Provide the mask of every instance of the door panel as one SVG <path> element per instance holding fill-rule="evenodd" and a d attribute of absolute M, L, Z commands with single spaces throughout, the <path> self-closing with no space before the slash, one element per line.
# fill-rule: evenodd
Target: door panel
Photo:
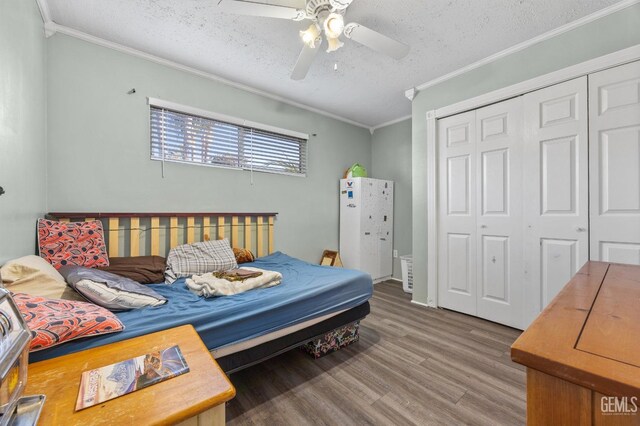
<path fill-rule="evenodd" d="M 484 141 L 493 138 L 507 135 L 507 113 L 480 119 L 481 131 L 481 140 Z"/>
<path fill-rule="evenodd" d="M 621 243 L 600 241 L 600 251 L 602 254 L 602 261 L 608 262 L 632 264 L 640 265 L 640 244 L 628 243 Z"/>
<path fill-rule="evenodd" d="M 524 327 L 528 325 L 567 282 L 589 258 L 588 221 L 588 165 L 587 78 L 583 77 L 524 95 L 525 137 L 524 172 L 524 249 L 525 292 Z"/>
<path fill-rule="evenodd" d="M 573 276 L 575 274 L 575 270 L 580 268 L 581 264 L 578 264 L 577 249 L 578 245 L 578 241 L 574 240 L 557 240 L 544 238 L 541 241 L 540 251 L 541 267 L 541 279 L 542 305 L 546 306 Z"/>
<path fill-rule="evenodd" d="M 639 166 L 640 152 L 640 126 L 621 129 L 602 131 L 600 135 L 600 167 L 601 191 L 600 195 L 601 201 L 601 214 L 605 215 L 618 213 L 627 214 L 640 214 L 640 170 Z"/>
<path fill-rule="evenodd" d="M 460 156 L 447 158 L 447 175 L 448 187 L 447 195 L 448 215 L 470 215 L 469 205 L 470 207 L 470 155 L 469 154 Z"/>
<path fill-rule="evenodd" d="M 508 215 L 509 197 L 509 152 L 506 148 L 482 153 L 482 171 L 481 175 L 482 181 L 482 201 L 482 215 Z"/>
<path fill-rule="evenodd" d="M 482 263 L 483 267 L 482 286 L 482 291 L 481 296 L 483 299 L 506 304 L 510 304 L 509 286 L 510 282 L 509 273 L 509 238 L 502 236 L 488 236 L 483 236 L 482 251 Z"/>
<path fill-rule="evenodd" d="M 449 291 L 463 294 L 470 297 L 474 292 L 471 286 L 471 278 L 476 272 L 470 269 L 473 264 L 471 257 L 470 242 L 471 236 L 467 234 L 448 234 L 447 255 L 447 260 L 448 278 L 447 287 Z"/>
<path fill-rule="evenodd" d="M 446 146 L 451 147 L 463 145 L 471 145 L 471 128 L 473 125 L 473 123 L 463 120 L 462 122 L 451 126 L 446 128 Z"/>
<path fill-rule="evenodd" d="M 640 61 L 628 64 L 589 75 L 590 107 L 590 176 L 591 198 L 590 212 L 591 232 L 591 259 L 623 263 L 640 264 Z"/>
<path fill-rule="evenodd" d="M 570 95 L 551 99 L 540 102 L 540 128 L 544 128 L 577 121 L 578 117 L 576 113 L 577 94 L 575 93 L 568 94 Z M 532 117 L 526 117 L 529 119 Z"/>
<path fill-rule="evenodd" d="M 476 271 L 476 198 L 474 181 L 476 173 L 475 132 L 475 111 L 446 118 L 438 121 L 439 184 L 438 267 L 438 304 L 443 307 L 473 315 L 477 314 L 476 303 L 477 282 Z"/>
<path fill-rule="evenodd" d="M 477 168 L 479 172 L 476 182 L 477 206 L 477 247 L 478 263 L 477 272 L 479 291 L 477 297 L 478 316 L 515 327 L 522 328 L 522 254 L 522 141 L 522 98 L 519 97 L 476 110 L 477 130 Z"/>
<path fill-rule="evenodd" d="M 540 202 L 542 215 L 576 214 L 577 191 L 576 172 L 576 160 L 575 137 L 541 141 L 541 163 L 540 167 L 541 179 L 541 198 Z"/>

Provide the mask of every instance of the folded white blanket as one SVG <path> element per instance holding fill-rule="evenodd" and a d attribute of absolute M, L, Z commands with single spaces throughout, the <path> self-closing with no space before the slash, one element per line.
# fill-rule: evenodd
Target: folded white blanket
<path fill-rule="evenodd" d="M 272 287 L 281 283 L 282 275 L 278 272 L 249 267 L 241 268 L 254 271 L 262 272 L 262 275 L 242 281 L 231 281 L 215 277 L 212 273 L 208 273 L 201 275 L 195 275 L 185 281 L 187 286 L 194 294 L 205 297 L 226 296 L 242 293 L 251 289 Z"/>

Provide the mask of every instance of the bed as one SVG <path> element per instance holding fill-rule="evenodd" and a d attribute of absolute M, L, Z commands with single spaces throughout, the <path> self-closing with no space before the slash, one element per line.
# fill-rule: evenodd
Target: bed
<path fill-rule="evenodd" d="M 205 213 L 176 216 L 148 213 L 144 214 L 52 213 L 49 218 L 69 220 L 99 219 L 103 221 L 110 256 L 157 254 L 162 246 L 166 249 L 182 243 L 206 240 L 211 235 L 230 238 L 232 246 L 250 248 L 260 256 L 253 262 L 240 265 L 277 271 L 283 274 L 282 283 L 276 287 L 254 290 L 233 296 L 206 299 L 195 295 L 186 288 L 185 279 L 180 279 L 171 285 L 160 284 L 152 285 L 153 289 L 168 299 L 168 303 L 161 306 L 117 313 L 125 328 L 122 332 L 72 341 L 52 348 L 32 353 L 29 358 L 31 362 L 47 359 L 185 324 L 192 324 L 223 369 L 229 373 L 236 371 L 298 346 L 343 326 L 356 323 L 369 313 L 368 299 L 372 296 L 372 282 L 369 275 L 359 271 L 311 264 L 279 252 L 264 254 L 273 250 L 273 231 L 275 214 L 219 214 Z"/>

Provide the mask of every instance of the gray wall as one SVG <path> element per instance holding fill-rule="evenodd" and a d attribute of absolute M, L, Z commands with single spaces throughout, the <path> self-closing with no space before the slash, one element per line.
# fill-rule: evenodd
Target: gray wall
<path fill-rule="evenodd" d="M 625 9 L 550 39 L 471 71 L 420 92 L 413 100 L 412 112 L 413 140 L 412 147 L 413 169 L 412 175 L 413 185 L 413 210 L 414 300 L 427 304 L 426 262 L 427 248 L 427 198 L 436 194 L 427 194 L 426 145 L 426 111 L 444 106 L 557 70 L 640 43 L 640 3 Z"/>
<path fill-rule="evenodd" d="M 46 209 L 46 167 L 45 70 L 45 40 L 42 21 L 35 1 L 13 0 L 0 0 L 0 186 L 4 187 L 7 194 L 0 196 L 0 264 L 9 259 L 35 252 L 35 221 Z"/>
<path fill-rule="evenodd" d="M 309 261 L 318 262 L 323 249 L 338 249 L 339 198 L 339 180 L 346 168 L 356 161 L 371 168 L 370 134 L 368 130 L 247 92 L 210 80 L 60 34 L 48 39 L 48 197 L 50 211 L 237 212 L 278 212 L 275 231 L 276 249 Z M 166 177 L 162 179 L 160 162 L 150 160 L 148 96 L 318 136 L 311 137 L 308 146 L 308 176 L 304 178 L 254 172 L 254 184 L 250 185 L 250 172 L 172 163 L 166 163 Z M 137 94 L 127 95 L 130 88 L 136 88 Z"/>
<path fill-rule="evenodd" d="M 394 181 L 394 249 L 398 250 L 398 256 L 412 254 L 412 234 L 411 230 L 412 222 L 412 173 L 411 142 L 411 119 L 407 120 L 375 130 L 372 139 L 372 168 L 369 176 L 376 178 Z M 393 262 L 393 276 L 398 279 L 402 279 L 400 260 L 400 256 Z"/>

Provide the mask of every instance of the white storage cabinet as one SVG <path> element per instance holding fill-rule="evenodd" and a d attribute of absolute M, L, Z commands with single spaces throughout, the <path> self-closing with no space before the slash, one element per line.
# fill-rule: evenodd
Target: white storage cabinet
<path fill-rule="evenodd" d="M 393 229 L 393 182 L 370 178 L 352 178 L 340 180 L 340 253 L 343 263 L 346 268 L 361 270 L 370 274 L 374 282 L 379 282 L 391 277 L 392 273 Z"/>

